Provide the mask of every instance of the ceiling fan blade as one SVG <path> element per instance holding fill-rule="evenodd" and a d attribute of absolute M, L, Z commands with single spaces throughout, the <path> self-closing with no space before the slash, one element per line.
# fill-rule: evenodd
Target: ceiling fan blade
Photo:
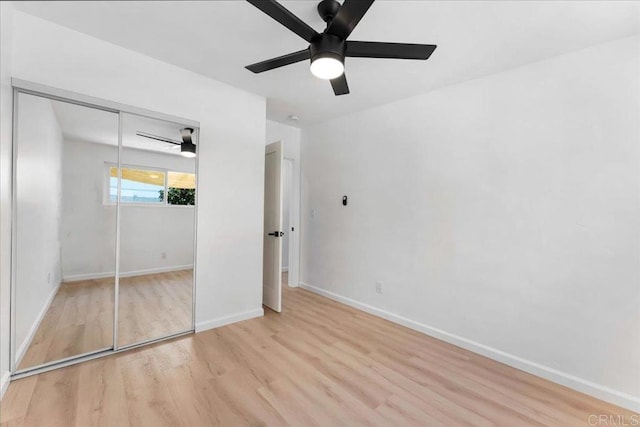
<path fill-rule="evenodd" d="M 178 141 L 170 139 L 165 137 L 152 134 L 146 132 L 138 131 L 136 133 L 137 137 L 138 136 L 146 138 L 163 142 L 176 145 L 180 145 L 183 143 L 180 141 Z"/>
<path fill-rule="evenodd" d="M 346 56 L 351 57 L 383 58 L 406 59 L 427 60 L 437 47 L 436 45 L 400 43 L 370 42 L 356 41 L 346 41 Z"/>
<path fill-rule="evenodd" d="M 373 3 L 375 0 L 345 0 L 335 16 L 327 28 L 326 32 L 338 36 L 343 39 L 347 38 Z"/>
<path fill-rule="evenodd" d="M 330 80 L 334 93 L 336 96 L 348 94 L 350 93 L 349 90 L 345 74 L 343 73 L 342 75 L 334 79 Z"/>
<path fill-rule="evenodd" d="M 246 0 L 251 4 L 281 24 L 310 43 L 312 38 L 318 35 L 316 31 L 276 1 L 274 0 Z"/>
<path fill-rule="evenodd" d="M 281 56 L 247 66 L 245 68 L 255 73 L 259 73 L 291 64 L 305 60 L 310 59 L 310 53 L 308 48 L 303 50 Z"/>

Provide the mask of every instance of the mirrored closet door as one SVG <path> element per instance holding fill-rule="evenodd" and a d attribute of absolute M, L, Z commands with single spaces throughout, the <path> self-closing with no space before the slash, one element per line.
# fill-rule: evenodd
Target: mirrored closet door
<path fill-rule="evenodd" d="M 120 239 L 118 309 L 118 348 L 132 345 L 191 330 L 193 322 L 193 280 L 195 209 L 196 193 L 195 130 L 185 125 L 122 113 L 122 135 L 120 201 Z"/>
<path fill-rule="evenodd" d="M 15 157 L 14 218 L 13 324 L 14 370 L 21 371 L 52 362 L 111 349 L 113 345 L 116 250 L 116 206 L 104 198 L 102 169 L 105 163 L 118 163 L 118 114 L 102 110 L 19 92 L 16 99 L 17 107 L 14 153 Z"/>
<path fill-rule="evenodd" d="M 14 124 L 14 186 L 13 190 L 11 336 L 12 376 L 23 376 L 71 363 L 193 331 L 196 188 L 196 149 L 198 129 L 193 122 L 169 121 L 158 119 L 170 116 L 103 101 L 103 105 L 85 101 L 82 95 L 70 94 L 76 98 L 16 89 Z"/>

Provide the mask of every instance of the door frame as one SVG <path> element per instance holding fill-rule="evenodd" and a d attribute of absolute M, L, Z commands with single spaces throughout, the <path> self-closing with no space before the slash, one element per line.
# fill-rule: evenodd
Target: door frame
<path fill-rule="evenodd" d="M 301 199 L 300 194 L 300 175 L 295 173 L 297 168 L 299 172 L 299 159 L 292 157 L 284 156 L 283 159 L 291 163 L 291 176 L 289 200 L 289 206 L 285 208 L 289 209 L 289 229 L 284 232 L 288 233 L 289 240 L 288 249 L 288 281 L 287 285 L 290 287 L 299 287 L 300 263 L 300 203 Z M 291 227 L 294 227 L 294 231 L 291 231 Z"/>

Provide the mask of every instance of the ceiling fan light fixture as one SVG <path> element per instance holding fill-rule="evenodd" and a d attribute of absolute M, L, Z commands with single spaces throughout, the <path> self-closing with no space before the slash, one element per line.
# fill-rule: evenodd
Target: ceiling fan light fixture
<path fill-rule="evenodd" d="M 183 142 L 180 146 L 181 150 L 180 154 L 185 157 L 192 158 L 196 157 L 196 147 L 192 140 L 192 135 L 195 129 L 191 128 L 184 128 L 180 130 Z"/>
<path fill-rule="evenodd" d="M 332 55 L 322 56 L 313 59 L 310 66 L 310 69 L 313 75 L 321 79 L 330 80 L 341 76 L 344 72 L 344 64 L 342 60 Z"/>
<path fill-rule="evenodd" d="M 181 146 L 181 150 L 180 154 L 185 157 L 189 158 L 193 158 L 196 157 L 196 148 L 195 144 L 191 143 L 182 143 Z"/>
<path fill-rule="evenodd" d="M 330 34 L 322 34 L 312 40 L 310 44 L 310 52 L 311 62 L 310 69 L 313 75 L 321 79 L 328 80 L 334 79 L 343 75 L 344 71 L 345 45 L 344 41 L 338 37 Z"/>

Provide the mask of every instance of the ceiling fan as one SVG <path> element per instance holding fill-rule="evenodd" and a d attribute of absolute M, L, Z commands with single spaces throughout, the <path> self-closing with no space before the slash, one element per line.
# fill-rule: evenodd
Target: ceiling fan
<path fill-rule="evenodd" d="M 169 144 L 173 144 L 172 148 L 175 147 L 180 147 L 180 153 L 182 156 L 192 158 L 196 156 L 196 147 L 192 139 L 192 135 L 195 129 L 189 128 L 181 128 L 180 131 L 182 141 L 175 140 L 161 136 L 152 134 L 146 132 L 138 131 L 136 133 L 137 136 L 164 142 Z"/>
<path fill-rule="evenodd" d="M 437 45 L 356 41 L 347 41 L 348 37 L 375 0 L 344 0 L 342 6 L 337 0 L 322 0 L 317 7 L 318 13 L 327 24 L 326 29 L 320 34 L 275 0 L 246 0 L 251 4 L 310 43 L 308 48 L 244 67 L 256 74 L 309 59 L 311 60 L 310 71 L 318 78 L 330 80 L 335 95 L 349 94 L 349 90 L 344 71 L 344 57 L 382 58 L 427 60 L 435 49 Z"/>

